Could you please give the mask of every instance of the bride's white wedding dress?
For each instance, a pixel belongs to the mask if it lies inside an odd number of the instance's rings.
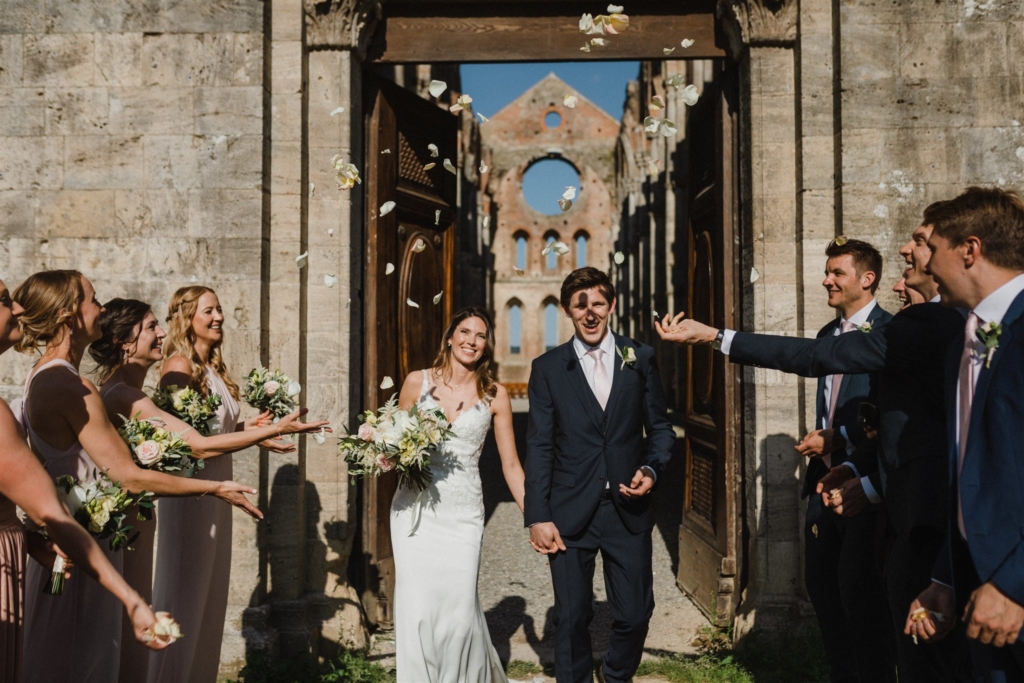
[[[504,683],[508,680],[491,640],[477,592],[484,521],[484,509],[478,464],[491,422],[489,401],[485,399],[462,411],[452,423],[454,434],[431,460],[433,482],[421,497],[416,489],[400,487],[393,500],[391,511],[391,532],[396,568],[395,613],[397,683]],[[418,404],[427,409],[440,408],[430,393],[429,370],[423,370],[424,379]]]

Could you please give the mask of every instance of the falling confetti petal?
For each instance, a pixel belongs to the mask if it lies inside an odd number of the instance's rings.
[[[439,156],[439,152],[438,148],[435,143],[430,143],[427,147],[430,153],[431,157],[436,158]]]
[[[434,305],[436,305],[441,301],[443,294],[443,290],[433,297],[432,301]]]
[[[685,87],[682,92],[682,98],[685,104],[692,106],[696,104],[699,98],[699,94],[695,85],[691,84]]]
[[[678,129],[675,123],[671,120],[665,119],[662,123],[660,129],[661,134],[665,137],[674,137],[677,133]]]
[[[345,107],[337,107],[337,108],[330,112],[330,116],[332,117],[345,111]]]
[[[394,383],[393,379],[389,376],[385,376],[382,381],[380,385],[380,389],[385,390],[394,387]]]
[[[411,307],[416,308],[420,308],[419,304],[418,304],[410,299],[407,298],[406,304]]]
[[[753,283],[757,281],[760,277],[760,273],[758,272],[756,268],[752,268],[750,275],[750,282]]]
[[[678,130],[676,125],[673,121],[666,119],[656,119],[652,117],[646,117],[644,121],[645,131],[653,137],[659,133],[665,137],[674,137]]]
[[[357,167],[351,163],[347,163],[342,155],[334,155],[330,161],[336,173],[336,179],[338,183],[338,189],[343,190],[348,190],[361,181]]]
[[[440,96],[447,88],[446,82],[438,80],[432,80],[429,85],[428,88],[429,93],[435,98]]]
[[[676,74],[668,81],[668,85],[676,89],[677,89],[684,83],[685,79],[681,74]]]
[[[296,266],[300,269],[306,266],[308,258],[308,251],[300,255],[295,258]]]
[[[563,102],[564,106],[571,109],[576,107],[578,102],[578,97],[573,95],[568,94],[564,96]]]
[[[579,29],[581,32],[588,33],[593,30],[594,25],[593,16],[589,14],[584,13],[581,17],[579,24]]]
[[[381,151],[381,154],[390,154],[391,152],[390,148],[388,148]]]
[[[676,48],[674,47],[670,47],[672,48],[663,48],[663,52],[665,56],[667,56],[671,54]]]
[[[513,269],[516,275],[520,276],[524,276],[525,274],[525,270],[517,267],[513,267]]]
[[[559,206],[563,212],[568,211],[572,207],[573,203],[572,201],[567,199],[562,198],[558,200]]]
[[[481,119],[481,123],[484,124],[486,123],[490,120],[481,113],[477,112],[477,116]]]
[[[319,431],[311,433],[315,442],[319,445],[323,445],[326,440],[326,433],[325,428],[321,428]]]
[[[445,158],[443,161],[443,167],[454,175],[457,175],[457,171],[455,167],[449,159]]]
[[[490,220],[490,216],[484,216],[483,219],[482,224],[484,229],[488,229],[489,227]]]
[[[338,280],[337,276],[325,274],[324,277],[324,281],[325,285],[329,288],[333,288],[337,284]]]
[[[395,267],[393,263],[388,262],[386,265],[385,272],[386,276],[391,274],[395,271]]]
[[[608,14],[618,14],[624,12],[624,6],[613,5],[609,4],[607,8]]]
[[[334,232],[334,229],[332,228],[330,229],[328,229],[327,232],[328,236],[333,236]]]
[[[681,45],[683,49],[686,49],[693,45],[695,41],[691,39],[684,39],[681,41]]]
[[[463,94],[458,97],[455,104],[450,107],[450,112],[455,114],[463,110],[470,110],[470,105],[474,98],[466,94]]]
[[[482,174],[486,174],[489,169],[489,168],[486,164],[482,163],[481,163],[479,167],[479,172]]]
[[[411,250],[416,253],[420,253],[424,251],[426,247],[426,244],[423,239],[418,238]]]
[[[653,97],[649,107],[653,111],[657,111],[665,108],[665,103],[664,99],[660,96],[657,95]]]
[[[567,200],[571,200],[576,198],[577,191],[575,186],[567,186],[565,192],[563,193],[562,198]]]
[[[309,183],[309,191],[308,196],[309,198],[313,198],[315,190],[315,183],[310,182],[312,183]]]
[[[396,204],[394,201],[386,201],[380,208],[379,212],[380,218],[388,214],[395,208]]]
[[[659,165],[657,160],[652,160],[648,162],[648,166],[649,174],[654,176],[658,176],[660,172]]]
[[[553,247],[556,254],[560,256],[569,253],[569,247],[560,241],[554,244]]]
[[[593,38],[590,44],[602,47],[609,45],[611,43],[607,39],[601,38]]]
[[[582,51],[587,53],[591,52],[591,48],[589,43],[583,45],[580,49]]]
[[[427,171],[432,169],[437,166],[435,162],[430,162],[424,166],[424,170]]]
[[[613,257],[615,264],[620,265],[625,261],[625,255],[620,251],[616,251]]]
[[[435,210],[435,225],[439,225],[440,218],[441,212],[440,210]]]

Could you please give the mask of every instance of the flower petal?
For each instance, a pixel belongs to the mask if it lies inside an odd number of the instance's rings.
[[[443,290],[433,297],[432,301],[434,305],[438,305],[441,300],[443,295]]]
[[[308,196],[309,198],[313,198],[315,191],[315,183],[310,182],[309,185],[309,191]]]
[[[439,225],[439,223],[441,212],[440,210],[435,210],[435,225]]]
[[[760,279],[760,274],[756,268],[752,268],[750,275],[750,282],[753,283]]]
[[[457,171],[456,168],[448,158],[443,159],[443,165],[445,169],[452,173],[453,175],[457,175]]]
[[[556,254],[560,255],[564,255],[570,252],[569,247],[559,240],[558,242],[554,243],[553,248]]]
[[[440,96],[447,88],[447,83],[443,81],[437,80],[432,80],[429,85],[428,88],[429,93],[435,98]]]
[[[431,162],[423,166],[425,171],[426,171],[430,170],[436,166],[436,162]]]
[[[660,126],[660,121],[650,116],[649,116],[644,119],[644,123],[645,131],[650,134],[656,134]]]
[[[675,123],[670,120],[666,119],[661,122],[660,131],[663,136],[671,138],[676,136],[678,129]]]
[[[382,217],[388,214],[395,208],[396,204],[394,201],[388,201],[381,205],[380,210],[379,216]]]
[[[490,220],[490,216],[484,216],[482,222],[482,224],[484,229],[488,229],[489,227]]]
[[[485,124],[490,120],[481,113],[477,112],[477,116],[481,119],[481,124]]]
[[[325,428],[321,428],[319,431],[311,433],[315,442],[319,445],[323,445],[326,440],[326,433]]]
[[[593,38],[590,44],[602,47],[609,45],[611,43],[607,39],[601,38]]]
[[[620,265],[625,261],[625,255],[620,251],[616,251],[613,257],[614,264]]]
[[[607,8],[608,14],[613,14],[622,13],[624,9],[623,6],[614,5],[610,4]]]
[[[674,46],[670,48],[663,48],[663,53],[666,57],[667,56],[673,53],[676,48]]]
[[[386,265],[385,271],[385,275],[389,275],[393,273],[395,271],[395,267],[393,263],[388,262]]]
[[[656,95],[652,97],[651,105],[649,106],[659,109],[664,109],[666,106],[665,102],[662,96]]]
[[[579,24],[579,30],[585,33],[589,32],[593,26],[594,22],[591,14],[584,13],[581,17]]]
[[[410,299],[407,298],[406,304],[411,307],[416,308],[420,308],[419,304],[418,304]]]
[[[390,148],[388,148],[381,151],[381,154],[390,154],[391,152]]]
[[[412,248],[413,253],[420,253],[424,251],[426,247],[426,244],[422,238],[417,238],[417,239]]]
[[[334,275],[325,274],[323,280],[324,278],[324,284],[329,288],[333,288],[338,282],[338,278]]]
[[[488,172],[489,168],[486,164],[482,163],[481,163],[479,167],[479,170],[480,174],[484,174]]]
[[[589,43],[583,45],[580,49],[582,51],[587,53],[591,52],[591,48]]]
[[[561,197],[558,201],[559,206],[563,212],[567,211],[571,208],[573,204],[572,200],[566,199]]]
[[[295,260],[296,266],[300,269],[306,266],[308,258],[308,250],[302,254],[296,257]]]
[[[436,158],[439,156],[439,152],[438,148],[435,143],[431,143],[426,145],[431,157]]]
[[[562,196],[562,198],[567,200],[571,200],[576,198],[577,190],[575,186],[567,186],[565,191]]]
[[[525,270],[517,267],[513,267],[513,269],[516,275],[520,276],[524,276],[525,274]]]
[[[660,172],[658,160],[650,160],[648,163],[648,170],[650,175],[654,176],[658,176]]]
[[[578,102],[577,96],[569,94],[566,94],[563,99],[563,103],[566,107],[571,109],[576,107]]]
[[[683,49],[684,49],[688,48],[693,45],[695,41],[692,39],[684,39],[680,42]]]
[[[620,13],[611,13],[608,18],[607,25],[609,32],[614,33],[620,33],[626,30],[629,26],[629,18],[627,15]]]
[[[330,112],[330,116],[332,117],[345,111],[345,107],[337,107],[337,108],[333,110]]]
[[[672,86],[674,89],[678,89],[685,81],[684,77],[680,74],[676,74],[668,81],[668,85]]]
[[[551,252],[553,248],[554,242],[550,242],[543,248],[541,254],[542,256],[546,256]]]
[[[695,85],[691,84],[683,88],[682,97],[685,104],[692,106],[696,104],[700,96]]]
[[[382,381],[380,385],[380,389],[384,390],[389,389],[394,387],[394,383],[393,379],[389,376],[385,376]]]

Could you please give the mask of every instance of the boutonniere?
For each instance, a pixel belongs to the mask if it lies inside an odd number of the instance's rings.
[[[985,346],[985,367],[989,368],[995,352],[998,347],[998,340],[1002,330],[1000,323],[989,322],[979,327],[976,333],[978,337]]]
[[[636,361],[636,357],[634,349],[625,345],[622,349],[617,349],[622,362],[620,366],[621,371],[626,365],[633,366]]]
[[[867,321],[856,327],[856,329],[861,332],[866,333],[870,333],[873,329],[873,325],[872,321]]]

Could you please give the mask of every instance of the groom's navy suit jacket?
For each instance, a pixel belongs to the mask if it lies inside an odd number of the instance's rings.
[[[884,497],[890,521],[902,537],[916,526],[929,526],[945,532],[949,484],[946,425],[943,398],[945,354],[952,341],[962,337],[964,318],[959,312],[931,302],[909,307],[893,316],[885,325],[868,333],[853,332],[837,336],[826,336],[815,340],[736,333],[730,352],[732,362],[762,366],[806,376],[821,376],[837,373],[877,373],[878,387],[876,402],[879,412],[878,443],[865,443],[852,458],[863,475],[870,477],[875,487]]]
[[[617,350],[628,346],[635,351],[636,363],[623,366],[621,359],[616,358],[610,396],[604,411],[590,388],[571,340],[534,360],[529,381],[530,420],[527,441],[524,525],[553,521],[564,539],[582,531],[598,506],[603,491],[609,484],[613,501],[626,528],[634,534],[649,531],[655,523],[649,495],[629,502],[619,492],[619,483],[628,486],[639,467],[648,466],[660,476],[671,456],[675,434],[667,417],[666,406],[653,348],[628,338],[613,335]]]
[[[990,367],[981,366],[972,403],[971,418],[962,470],[958,475],[958,444],[956,432],[958,397],[957,387],[962,343],[949,345],[946,366],[946,403],[949,477],[954,484],[949,499],[948,534],[958,534],[956,490],[960,491],[969,552],[981,583],[992,582],[1017,605],[1024,605],[1024,292],[1015,298],[1001,323],[1002,329]],[[964,587],[965,577],[954,575],[951,551],[952,544],[948,542],[937,563],[935,578],[949,585]]]

